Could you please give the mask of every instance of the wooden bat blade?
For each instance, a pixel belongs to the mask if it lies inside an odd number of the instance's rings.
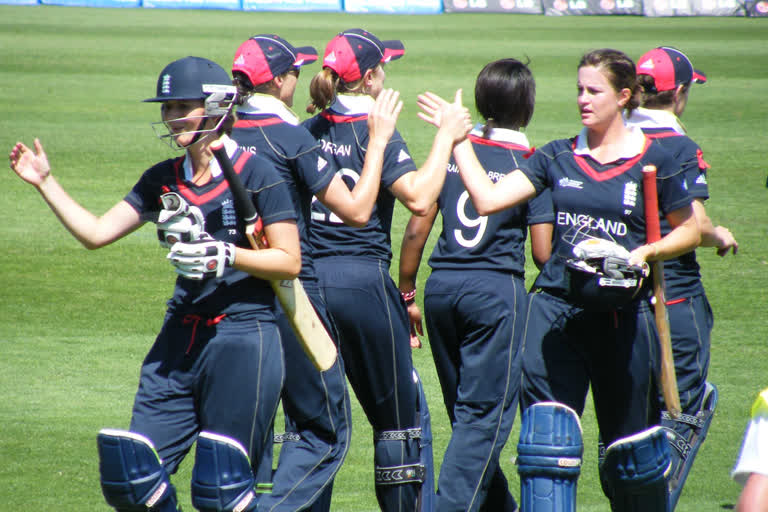
[[[326,371],[332,367],[337,357],[337,348],[317,314],[299,279],[291,280],[270,280],[270,284],[292,326],[296,336],[310,360],[319,371]],[[246,235],[252,248],[257,249],[264,248],[264,240],[261,234],[261,221],[239,177],[235,171],[224,147],[220,140],[212,144],[211,148],[235,197],[235,208],[239,216],[246,220]]]
[[[652,263],[655,319],[660,342],[661,360],[660,383],[665,404],[668,412],[672,418],[680,417],[681,409],[673,356],[668,316],[665,299],[664,286],[663,262],[657,261]],[[650,165],[643,167],[643,187],[646,225],[646,243],[653,243],[661,238],[656,180],[656,170],[655,166]]]
[[[324,325],[319,318],[306,293],[299,279],[270,282],[295,332],[299,341],[317,369],[323,371],[330,369],[336,361],[337,355],[336,346],[330,338]]]

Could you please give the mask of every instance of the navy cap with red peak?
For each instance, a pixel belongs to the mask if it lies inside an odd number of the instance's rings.
[[[285,73],[290,70],[315,61],[319,58],[316,49],[309,46],[296,48],[279,36],[270,34],[263,34],[253,36],[241,44],[236,51],[232,67],[232,72],[239,71],[244,73],[250,79],[251,83],[255,86],[265,83]]]
[[[671,47],[658,47],[642,55],[638,61],[636,68],[637,74],[649,75],[654,78],[656,91],[660,92],[674,89],[678,86],[692,82],[701,83],[706,83],[706,75],[702,72],[693,68],[692,64],[688,57],[679,50]]]
[[[353,82],[362,78],[366,71],[375,68],[378,64],[401,58],[405,52],[403,43],[398,40],[388,40],[382,41],[372,34],[362,29],[350,29],[340,33],[331,40],[326,47],[324,56],[323,65],[335,71],[345,83]]]

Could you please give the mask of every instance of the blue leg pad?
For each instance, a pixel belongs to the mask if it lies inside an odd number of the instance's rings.
[[[571,512],[576,510],[576,500],[577,482],[580,472],[583,450],[583,444],[581,426],[576,412],[563,404],[552,402],[543,402],[532,405],[523,412],[518,450],[517,462],[521,483],[521,510],[527,512]]]
[[[196,457],[192,475],[191,489],[192,505],[199,510],[206,512],[248,512],[256,509],[256,482],[246,450],[237,440],[210,432],[201,432],[197,439]]]
[[[691,469],[696,456],[707,435],[718,401],[718,390],[714,384],[707,383],[704,400],[700,411],[695,416],[683,414],[674,420],[665,410],[662,417],[662,425],[665,429],[666,434],[671,447],[672,468],[669,476],[670,510],[674,510],[682,492],[684,484]]]
[[[111,429],[102,429],[97,436],[101,485],[105,499],[109,505],[122,512],[144,512],[149,510],[163,512],[177,512],[176,493],[153,445],[150,440],[139,434],[127,431]]]
[[[666,478],[670,469],[670,450],[663,427],[656,426],[631,436],[620,439],[608,446],[603,464],[601,468],[604,488],[611,502],[611,507],[614,512],[669,512],[667,483]]]

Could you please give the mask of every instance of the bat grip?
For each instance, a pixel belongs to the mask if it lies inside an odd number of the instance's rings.
[[[645,165],[642,170],[644,206],[645,208],[646,234],[646,243],[652,243],[657,241],[661,238],[658,203],[658,195],[656,179],[657,171],[655,166],[651,165]]]

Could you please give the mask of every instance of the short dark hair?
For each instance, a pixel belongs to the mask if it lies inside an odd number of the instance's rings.
[[[477,110],[486,121],[486,126],[516,129],[527,126],[533,115],[535,103],[535,81],[531,72],[526,64],[514,58],[505,58],[488,63],[481,71],[477,78],[475,88],[475,101]]]
[[[628,114],[640,105],[637,97],[638,85],[635,63],[624,53],[618,50],[607,48],[590,51],[585,54],[579,62],[578,69],[588,66],[599,68],[603,68],[607,73],[609,81],[616,92],[626,88],[631,92],[630,98],[625,107]]]

